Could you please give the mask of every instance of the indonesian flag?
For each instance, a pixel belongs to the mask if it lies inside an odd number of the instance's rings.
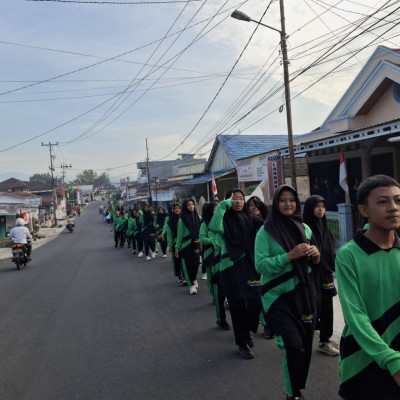
[[[211,190],[214,195],[217,195],[217,189],[215,179],[213,172],[212,173],[211,189]]]
[[[341,148],[340,151],[340,158],[339,177],[339,183],[342,188],[345,192],[349,192],[349,188],[348,181],[347,173],[346,164],[342,150]]]

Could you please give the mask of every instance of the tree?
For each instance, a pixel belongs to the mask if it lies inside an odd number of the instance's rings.
[[[97,177],[97,173],[90,169],[88,170],[84,170],[82,173],[78,174],[77,173],[76,183],[87,184],[94,184],[95,181]]]
[[[97,175],[97,173],[91,169],[87,170],[84,170],[82,173],[78,174],[75,183],[86,184],[91,184],[95,186],[106,185],[110,185],[110,180],[108,175],[104,172],[100,175]]]
[[[107,173],[103,172],[101,175],[98,175],[94,183],[95,186],[99,186],[103,185],[107,186],[111,184],[109,176],[108,177]]]
[[[49,173],[36,173],[29,178],[29,182],[42,182],[51,185],[52,181],[51,174]]]

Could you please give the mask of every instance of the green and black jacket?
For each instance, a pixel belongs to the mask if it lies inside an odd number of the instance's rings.
[[[287,301],[290,296],[294,292],[300,281],[294,270],[292,263],[287,256],[287,251],[268,233],[264,227],[261,227],[257,234],[255,244],[255,263],[256,269],[261,275],[261,290],[263,306],[266,313],[274,303]],[[310,228],[304,223],[306,238],[311,241],[312,233]],[[312,269],[309,265],[308,274],[312,274]]]
[[[177,236],[175,245],[175,249],[179,251],[180,256],[184,258],[190,257],[194,251],[194,246],[192,242],[191,236],[191,232],[189,230],[185,225],[181,219],[179,219],[177,229]],[[201,220],[200,216],[197,217]]]
[[[365,371],[375,368],[377,376],[383,370],[392,375],[400,371],[400,241],[397,235],[393,248],[384,251],[364,236],[364,232],[358,232],[355,238],[340,248],[335,262],[339,295],[345,321],[345,325],[342,335],[340,350],[340,366],[341,384],[340,395],[354,398],[353,392],[362,384]],[[373,398],[379,398],[379,385],[376,385],[378,396]]]
[[[176,241],[176,237],[173,233],[168,223],[169,221],[169,216],[167,216],[164,223],[163,231],[167,241],[167,245],[170,249],[171,248],[175,245]]]
[[[234,260],[230,258],[224,237],[224,228],[223,221],[227,208],[231,208],[232,200],[229,198],[220,202],[216,209],[208,227],[211,238],[213,242],[215,251],[215,262],[212,268],[212,274],[218,273],[220,281],[220,292],[222,296],[228,296],[245,299],[251,297],[260,297],[260,276],[248,259],[245,252],[237,259]],[[250,219],[259,226],[263,222],[256,218]]]

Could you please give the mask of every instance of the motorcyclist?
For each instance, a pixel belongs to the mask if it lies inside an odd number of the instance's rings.
[[[9,238],[14,241],[15,244],[20,244],[24,245],[29,260],[31,260],[31,258],[32,246],[30,242],[32,239],[32,237],[28,229],[24,226],[25,222],[23,218],[17,218],[16,221],[16,227],[12,228],[9,234]]]
[[[73,229],[75,225],[75,215],[72,213],[71,212],[68,216],[67,221],[67,225],[71,224]]]

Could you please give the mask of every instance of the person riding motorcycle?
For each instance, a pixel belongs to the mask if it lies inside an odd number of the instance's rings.
[[[75,215],[72,213],[68,215],[67,222],[67,227],[70,223],[72,226],[73,229],[75,225]]]
[[[22,244],[25,247],[27,256],[30,261],[31,259],[32,246],[30,242],[32,239],[32,237],[28,229],[24,226],[25,222],[23,218],[17,218],[16,221],[16,227],[12,228],[9,234],[9,238],[14,241],[14,243],[18,244]]]

